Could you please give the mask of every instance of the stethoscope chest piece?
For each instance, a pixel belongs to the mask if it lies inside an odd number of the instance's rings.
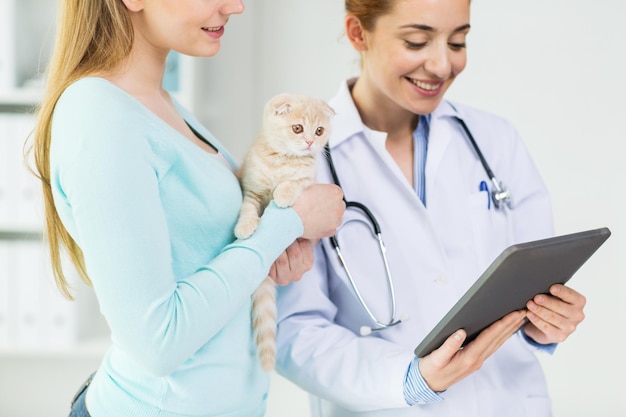
[[[490,194],[493,202],[496,209],[504,209],[504,207],[511,209],[513,208],[511,192],[505,184],[496,177],[469,129],[463,119],[457,116],[454,116],[464,131],[474,150],[479,158],[485,172],[493,185],[493,189]]]
[[[509,210],[513,208],[513,204],[512,200],[511,193],[507,186],[505,185],[494,176],[490,179],[494,185],[494,188],[491,192],[491,197],[493,202],[496,209],[505,208],[502,206],[506,206]]]

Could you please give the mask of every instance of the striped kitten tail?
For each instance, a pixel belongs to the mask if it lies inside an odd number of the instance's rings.
[[[252,298],[252,319],[254,336],[257,346],[257,351],[263,370],[269,372],[275,367],[276,353],[276,290],[275,283],[268,275],[265,279],[254,292]]]

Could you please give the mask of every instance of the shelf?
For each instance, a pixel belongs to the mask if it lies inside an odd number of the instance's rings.
[[[0,228],[0,240],[34,240],[41,241],[43,238],[43,233],[40,229],[34,228],[22,229],[12,229]]]
[[[17,89],[10,92],[4,92],[0,93],[0,112],[7,113],[15,113],[34,112],[41,101],[44,93],[39,89],[32,89],[24,88],[22,89]]]

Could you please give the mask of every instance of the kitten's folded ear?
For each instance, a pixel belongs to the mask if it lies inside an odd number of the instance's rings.
[[[336,113],[334,109],[327,103],[324,101],[323,100],[324,105],[323,108],[325,115],[329,118],[331,118],[336,115]]]
[[[292,109],[291,100],[292,98],[290,94],[280,94],[272,98],[268,104],[268,105],[273,111],[274,115],[283,115],[291,113]]]

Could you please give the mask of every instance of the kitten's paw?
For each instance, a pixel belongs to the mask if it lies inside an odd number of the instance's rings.
[[[239,221],[235,228],[234,232],[236,237],[240,239],[245,239],[249,237],[253,234],[257,227],[259,222],[259,218],[250,218],[244,219]]]
[[[299,190],[296,189],[288,183],[282,183],[276,187],[273,193],[273,198],[277,206],[283,208],[292,206],[295,202],[299,194]]]

